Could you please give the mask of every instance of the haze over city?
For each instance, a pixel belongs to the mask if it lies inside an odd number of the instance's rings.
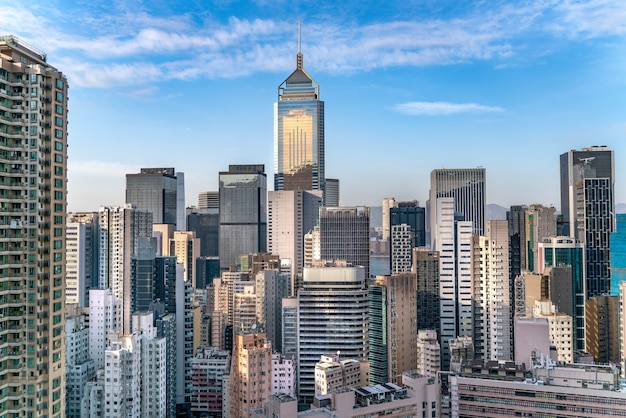
[[[173,167],[185,173],[187,205],[194,205],[199,191],[217,190],[218,171],[227,170],[229,164],[264,164],[271,185],[273,170],[273,104],[277,98],[277,87],[294,68],[298,42],[298,22],[301,18],[304,67],[319,84],[326,109],[326,176],[341,180],[341,204],[379,205],[383,196],[426,202],[431,169],[483,166],[487,169],[487,201],[505,206],[538,202],[559,207],[558,156],[567,150],[605,144],[615,151],[615,202],[626,199],[626,182],[621,181],[625,156],[626,62],[625,56],[626,4],[620,1],[461,2],[455,1],[397,1],[364,5],[360,2],[176,2],[32,1],[27,4],[0,0],[0,28],[47,52],[50,64],[62,69],[70,84],[68,210],[95,210],[98,206],[124,203],[124,174],[138,172],[140,167]]]

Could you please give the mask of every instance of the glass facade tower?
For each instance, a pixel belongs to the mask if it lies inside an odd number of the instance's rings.
[[[609,247],[609,234],[614,231],[614,215],[615,211],[614,194],[614,152],[605,146],[595,146],[578,150],[570,150],[560,156],[561,196],[561,211],[564,219],[564,232],[585,244],[586,298],[609,293],[611,283]]]
[[[278,88],[278,100],[275,104],[274,151],[275,191],[288,190],[325,190],[324,151],[324,102],[319,99],[320,87],[308,74],[303,68],[302,54],[298,51],[295,70]]]

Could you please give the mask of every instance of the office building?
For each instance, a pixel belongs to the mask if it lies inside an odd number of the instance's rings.
[[[417,310],[416,303],[416,286],[415,273],[404,273],[385,276],[377,276],[375,282],[368,287],[369,297],[369,344],[370,379],[371,383],[384,383],[391,382],[399,384],[399,379],[403,372],[416,369],[416,349],[417,331],[415,327]]]
[[[296,357],[297,351],[298,334],[297,325],[297,313],[298,301],[296,297],[292,296],[292,297],[282,299],[281,320],[282,348],[282,353],[286,356]]]
[[[207,191],[198,193],[198,204],[197,209],[219,209],[219,191]]]
[[[391,235],[391,217],[390,212],[391,208],[396,207],[396,202],[394,197],[387,197],[382,200],[382,240],[389,240]]]
[[[397,225],[408,225],[412,233],[412,247],[424,247],[426,244],[425,233],[425,208],[419,206],[419,201],[411,201],[407,202],[396,202],[394,207],[389,208],[390,223],[390,227]],[[393,248],[393,241],[392,243],[392,250]]]
[[[610,258],[611,280],[611,295],[620,295],[620,284],[626,280],[626,214],[616,214],[616,230],[610,234],[609,240],[610,242]]]
[[[187,230],[195,232],[196,237],[200,239],[200,256],[209,257],[219,257],[219,207],[212,208],[187,208]],[[219,200],[214,203],[219,204]]]
[[[326,178],[325,181],[325,190],[324,195],[325,201],[325,205],[333,207],[340,206],[340,180],[336,179]]]
[[[540,204],[533,204],[526,210],[526,234],[525,232],[526,263],[527,269],[532,272],[538,271],[541,267],[538,260],[539,255],[538,248],[539,244],[546,238],[550,237],[557,236],[556,208],[552,207],[547,207]]]
[[[561,211],[563,216],[564,228],[569,231],[569,235],[584,244],[585,250],[585,271],[586,275],[585,292],[586,298],[610,293],[610,277],[609,237],[610,233],[615,231],[615,213],[614,190],[615,172],[614,152],[605,146],[594,146],[578,150],[570,150],[560,156],[561,200]]]
[[[132,291],[131,272],[131,259],[137,255],[140,238],[148,238],[152,236],[152,214],[147,211],[141,211],[129,203],[123,206],[99,207],[99,289],[108,289],[123,303],[121,322],[123,335],[130,333]]]
[[[14,36],[1,36],[0,41],[0,113],[4,116],[0,121],[1,164],[3,173],[3,196],[0,205],[0,229],[4,240],[0,245],[0,263],[3,273],[0,285],[0,331],[3,340],[0,355],[0,403],[6,415],[59,417],[65,412],[65,337],[64,333],[66,224],[67,180],[68,85],[64,74],[46,61],[46,54]],[[28,330],[22,335],[11,330]],[[28,351],[24,344],[28,336]],[[37,327],[27,325],[37,323]]]
[[[470,221],[472,225],[472,234],[484,235],[486,207],[486,170],[481,167],[468,169],[436,169],[431,172],[430,195],[429,203],[430,207],[430,222],[431,250],[442,250],[436,241],[438,234],[438,198],[453,198],[453,211],[460,214],[462,221]]]
[[[319,86],[303,68],[303,55],[299,49],[296,58],[296,69],[278,86],[278,99],[274,107],[274,191],[291,190],[325,190],[324,121],[324,102],[320,100],[320,91]]]
[[[440,313],[439,280],[439,253],[422,248],[413,248],[413,265],[412,270],[416,276],[416,284],[417,330],[434,330],[439,336],[440,330]]]
[[[264,171],[264,165],[229,165],[229,171],[219,173],[219,217],[220,221],[219,238],[219,254],[221,271],[225,271],[236,265],[237,258],[243,254],[265,252],[267,243],[267,222],[266,218],[267,202],[267,194],[266,175]]]
[[[558,366],[543,357],[531,366],[531,378],[526,378],[524,370],[509,364],[481,368],[477,365],[470,365],[467,372],[460,375],[451,376],[451,417],[556,416],[565,418],[589,416],[598,417],[625,415],[626,411],[626,400],[620,390],[617,370],[610,366],[574,364]]]
[[[436,240],[440,249],[439,254],[439,286],[440,308],[440,344],[442,348],[442,366],[444,371],[449,369],[450,354],[449,341],[460,336],[473,336],[474,327],[473,320],[473,286],[472,253],[472,222],[463,220],[455,211],[455,202],[452,197],[437,198],[437,218]]]
[[[138,210],[147,211],[153,214],[153,223],[158,224],[167,224],[176,225],[178,213],[178,200],[177,196],[178,190],[177,174],[175,172],[174,168],[141,168],[140,173],[126,174],[126,203],[134,205]]]
[[[356,266],[364,266],[366,277],[369,278],[369,228],[370,214],[369,207],[321,207],[319,214],[319,255],[321,260],[344,260]]]
[[[229,411],[226,416],[233,417],[248,418],[252,416],[252,410],[262,407],[263,401],[271,396],[272,362],[272,345],[265,338],[265,334],[258,334],[236,335],[231,364],[228,392],[228,403]]]
[[[585,300],[587,300],[585,287],[589,280],[585,281],[585,272],[586,264],[584,260],[585,253],[584,246],[574,238],[566,237],[548,237],[538,244],[538,264],[536,271],[541,274],[546,267],[560,267],[571,266],[571,285],[573,298],[572,302],[562,299],[562,303],[553,299],[553,303],[558,304],[560,310],[572,316],[574,323],[575,350],[585,350]],[[564,297],[553,291],[549,296],[552,298],[557,296]]]
[[[626,376],[626,282],[621,282],[619,286],[620,293],[619,294],[619,316],[618,329],[620,341],[619,340],[620,360],[621,376],[624,377]]]
[[[290,261],[292,278],[291,292],[295,295],[296,287],[296,282],[302,282],[296,278],[301,277],[304,264],[304,235],[311,231],[319,221],[319,209],[323,203],[323,199],[321,191],[292,190],[294,191],[269,191],[268,196],[268,216],[267,223],[268,231],[267,252],[276,255],[281,259]]]
[[[304,267],[304,286],[297,294],[297,355],[298,389],[300,401],[304,403],[312,403],[315,393],[314,368],[321,355],[340,351],[342,357],[362,361],[368,359],[368,296],[366,285],[365,268],[338,262],[333,264],[320,263],[314,267]]]
[[[508,223],[509,244],[510,264],[510,275],[513,281],[523,270],[527,269],[526,256],[527,252],[526,241],[526,214],[527,206],[515,205],[510,207],[510,210],[506,214],[506,219]]]

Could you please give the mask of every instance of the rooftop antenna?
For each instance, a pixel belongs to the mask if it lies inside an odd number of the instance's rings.
[[[299,17],[298,22],[298,43],[297,64],[297,69],[302,69],[303,67],[303,57],[301,51],[301,20]]]

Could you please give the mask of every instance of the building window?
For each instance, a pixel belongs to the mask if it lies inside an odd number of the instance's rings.
[[[55,117],[55,122],[56,126],[61,126],[59,127],[63,126],[63,119],[60,117]]]
[[[59,92],[56,92],[56,100],[60,102],[64,101],[63,100],[63,93]]]
[[[56,113],[61,114],[63,114],[63,106],[61,105],[56,105],[55,108]]]
[[[61,79],[57,79],[56,82],[56,87],[60,89],[63,89],[64,85],[63,81]]]
[[[54,144],[55,150],[62,151],[63,149],[63,143],[58,141],[55,141],[55,146]]]
[[[55,129],[55,137],[58,138],[63,138],[63,131],[59,129]]]

